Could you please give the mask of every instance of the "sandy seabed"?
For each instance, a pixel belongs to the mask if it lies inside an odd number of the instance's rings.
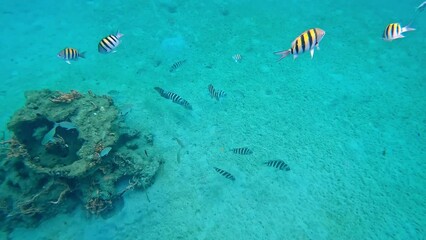
[[[426,74],[423,70],[426,60],[426,14],[419,15],[415,22],[416,31],[405,34],[407,38],[385,43],[380,37],[387,24],[400,21],[402,25],[410,21],[419,2],[359,1],[353,4],[345,1],[323,1],[319,4],[311,1],[202,1],[112,1],[108,3],[89,1],[60,3],[45,0],[31,5],[9,1],[3,4],[1,14],[3,55],[1,59],[0,122],[4,129],[11,115],[23,105],[25,90],[38,89],[92,91],[101,94],[111,94],[119,107],[131,108],[126,121],[131,127],[151,129],[166,161],[155,182],[147,191],[150,202],[143,191],[131,192],[125,196],[123,209],[108,219],[88,215],[83,208],[68,215],[59,215],[35,228],[17,228],[4,237],[15,239],[96,239],[424,239],[426,228],[426,176]],[[308,53],[293,61],[290,57],[279,62],[272,52],[289,48],[292,41],[302,32],[313,27],[320,27],[327,32],[312,61]],[[99,39],[117,30],[125,34],[116,53],[102,55],[96,52]],[[193,105],[193,110],[189,111],[159,96],[153,88],[157,86],[179,94]],[[69,65],[54,56],[65,47],[75,47],[86,52],[87,57]],[[264,161],[282,158],[292,169],[287,172],[264,166]],[[226,92],[228,97],[217,101],[210,97],[207,88],[208,83]],[[215,173],[213,167],[225,168],[237,179],[233,182]],[[233,154],[229,149],[248,146],[254,154],[245,156]],[[179,163],[175,157],[180,147],[173,138],[178,138],[186,145]],[[170,74],[169,69],[173,63],[184,59],[186,63]],[[243,57],[240,63],[233,62],[232,56],[238,53]]]

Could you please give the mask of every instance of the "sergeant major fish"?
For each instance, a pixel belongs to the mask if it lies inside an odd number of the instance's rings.
[[[253,151],[247,147],[239,147],[241,148],[236,148],[230,149],[233,153],[243,155],[248,155],[253,154]]]
[[[155,87],[154,89],[164,98],[169,99],[171,99],[173,102],[178,104],[189,110],[192,110],[192,107],[189,102],[184,99],[175,93],[166,91],[163,89],[159,87]]]
[[[240,63],[242,61],[242,57],[241,54],[236,54],[232,56],[232,58],[236,63]]]
[[[85,58],[84,52],[80,52],[76,49],[72,48],[66,48],[62,50],[57,54],[57,58],[58,57],[65,60],[66,63],[71,64],[70,60],[77,61],[78,59],[79,58]]]
[[[279,61],[291,54],[293,54],[293,58],[295,59],[297,58],[299,54],[303,53],[309,50],[311,55],[312,59],[314,54],[314,50],[315,46],[319,51],[319,43],[323,38],[325,34],[325,31],[319,28],[313,28],[304,32],[300,35],[292,42],[291,47],[291,48],[287,50],[279,51],[275,52],[276,55],[280,55],[280,59],[277,61]]]
[[[213,167],[215,171],[219,173],[221,175],[228,179],[233,180],[231,181],[235,181],[235,177],[233,175],[226,171],[222,169],[215,167]]]
[[[122,33],[118,32],[115,34],[111,34],[100,41],[98,45],[98,52],[101,53],[106,53],[115,52],[114,50],[121,42],[120,43],[120,38],[124,36]]]
[[[182,60],[180,60],[176,62],[169,68],[169,72],[173,72],[177,70],[179,68],[185,63],[186,63],[186,59]]]
[[[226,97],[226,93],[224,91],[220,90],[216,90],[212,84],[209,84],[208,86],[208,90],[210,94],[211,97],[216,99],[218,102],[220,98]]]
[[[268,166],[276,168],[280,170],[282,170],[289,171],[290,169],[290,168],[284,161],[280,160],[271,160],[264,163],[264,164]]]
[[[383,36],[383,40],[388,41],[390,41],[401,38],[402,38],[406,37],[402,35],[402,33],[415,30],[414,28],[410,28],[409,25],[401,28],[401,25],[398,23],[392,23],[388,25],[383,33],[382,38]]]

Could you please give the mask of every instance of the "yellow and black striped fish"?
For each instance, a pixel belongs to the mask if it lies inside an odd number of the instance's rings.
[[[177,62],[176,62],[170,67],[169,72],[173,72],[175,71],[180,67],[187,61],[185,60],[181,60]]]
[[[60,58],[63,59],[69,64],[71,64],[71,60],[75,61],[79,59],[77,58],[85,58],[84,52],[80,52],[76,49],[72,48],[66,48],[62,50],[56,55]]]
[[[184,107],[189,110],[192,110],[192,107],[189,102],[184,99],[178,95],[172,92],[170,92],[166,91],[159,87],[155,87],[154,89],[163,97],[167,99],[171,99],[173,102],[178,104]]]
[[[115,34],[113,34],[109,35],[101,40],[98,45],[98,52],[101,53],[109,53],[113,51],[120,43],[120,41],[119,39],[124,36],[122,33],[118,32]]]
[[[415,30],[414,28],[410,28],[409,25],[401,28],[401,25],[398,23],[392,23],[388,25],[384,31],[382,36],[384,41],[390,41],[401,38],[402,38],[406,37],[402,35],[402,33]]]
[[[248,149],[250,148],[244,147],[240,147],[242,148],[235,148],[231,149],[232,152],[236,154],[245,155],[249,155],[253,153],[252,150]]]
[[[208,87],[209,92],[211,97],[216,99],[217,100],[218,100],[223,97],[226,97],[226,93],[224,91],[220,90],[216,90],[212,84],[209,84]]]
[[[290,168],[284,161],[280,160],[273,160],[263,163],[266,164],[268,166],[274,167],[278,169],[283,170],[289,171],[290,169]]]
[[[320,42],[323,38],[325,34],[325,31],[319,28],[313,28],[304,32],[300,35],[292,42],[291,47],[291,48],[287,50],[279,51],[275,52],[275,54],[280,55],[280,59],[278,61],[286,57],[292,53],[295,60],[298,56],[298,55],[307,51],[310,51],[311,57],[312,59],[314,54],[314,50],[315,46],[319,51],[319,44]]]
[[[235,177],[231,174],[228,172],[216,167],[213,167],[216,172],[217,172],[226,178],[231,180],[234,181],[235,181]]]

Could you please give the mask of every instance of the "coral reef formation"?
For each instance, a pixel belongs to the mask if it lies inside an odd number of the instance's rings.
[[[79,206],[84,206],[90,214],[108,216],[116,207],[127,191],[138,187],[144,189],[151,184],[162,162],[154,147],[153,134],[128,128],[120,119],[119,111],[109,96],[96,96],[91,92],[83,94],[73,90],[69,93],[55,92],[48,90],[41,91],[30,91],[26,93],[26,105],[14,114],[7,126],[13,135],[9,140],[3,139],[0,143],[0,221],[4,222],[3,227],[9,229],[19,226],[36,226],[42,221],[59,213],[69,212]]]

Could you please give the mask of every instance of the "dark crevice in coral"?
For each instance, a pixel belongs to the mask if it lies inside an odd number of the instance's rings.
[[[54,123],[51,122],[45,118],[38,117],[32,121],[23,121],[15,125],[13,129],[11,129],[13,132],[17,140],[21,143],[25,145],[27,150],[30,154],[37,150],[39,148],[38,143],[40,140],[36,139],[34,135],[35,131],[40,128],[43,128],[50,129],[53,127]]]
[[[38,180],[37,185],[36,183],[36,188],[38,189],[42,189],[43,187],[47,185],[50,180],[50,176],[49,178],[46,174],[45,176]]]

